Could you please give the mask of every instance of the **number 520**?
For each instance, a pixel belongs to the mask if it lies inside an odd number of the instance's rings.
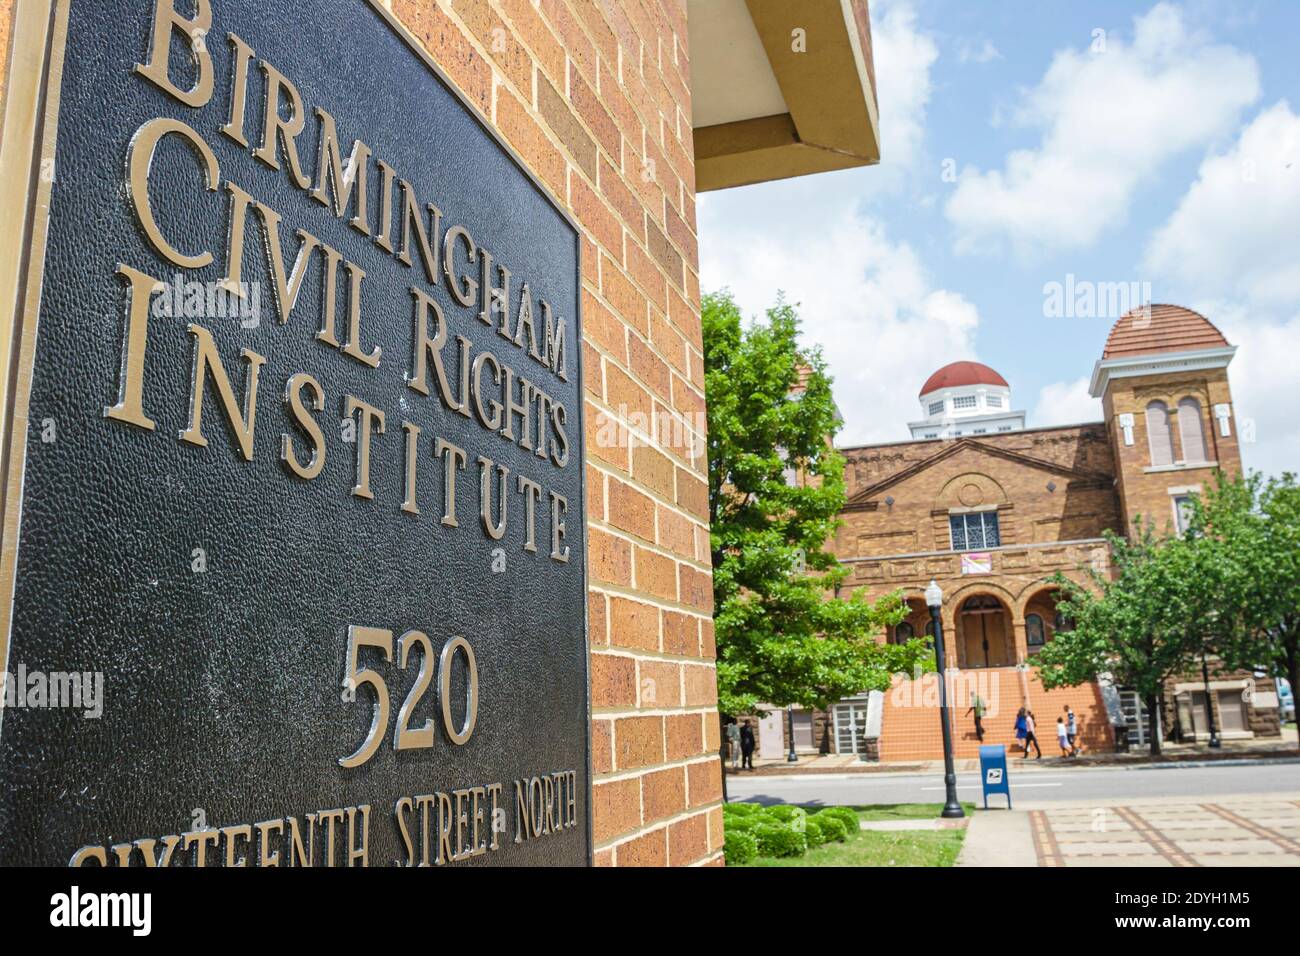
[[[463,637],[453,636],[443,647],[437,662],[438,693],[444,730],[453,744],[462,745],[468,741],[476,724],[478,701],[478,680],[476,660],[472,648]],[[362,646],[379,648],[387,661],[392,661],[393,635],[391,630],[352,625],[348,629],[348,652],[343,685],[354,690],[367,683],[375,695],[375,709],[369,732],[357,750],[349,756],[339,758],[340,765],[349,768],[360,766],[369,760],[379,748],[389,720],[390,706],[388,688],[383,678],[377,671],[358,667],[358,653]],[[393,743],[395,750],[428,748],[433,746],[434,724],[432,718],[416,729],[410,726],[414,709],[428,689],[433,677],[433,646],[428,636],[417,630],[409,630],[398,639],[399,667],[405,670],[411,649],[418,647],[421,655],[419,674],[398,713]],[[451,672],[457,650],[465,652],[468,678],[464,721],[459,730],[455,729],[451,706]]]

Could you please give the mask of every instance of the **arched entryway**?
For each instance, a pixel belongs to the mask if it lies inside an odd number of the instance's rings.
[[[957,629],[961,666],[965,668],[996,667],[1015,665],[1016,658],[1012,635],[1010,611],[1002,601],[990,594],[975,594],[963,600],[957,615]]]

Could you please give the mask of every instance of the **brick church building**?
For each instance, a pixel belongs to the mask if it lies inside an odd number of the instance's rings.
[[[1027,427],[1007,381],[995,370],[973,361],[956,362],[936,371],[919,389],[919,413],[906,441],[845,448],[848,500],[832,550],[852,572],[845,586],[865,590],[871,599],[902,589],[911,614],[879,640],[898,641],[932,631],[923,591],[932,578],[944,589],[942,620],[952,691],[951,709],[956,756],[975,757],[978,745],[968,708],[974,693],[986,704],[986,743],[1014,744],[1014,720],[1021,705],[1035,712],[1045,753],[1056,753],[1055,723],[1068,703],[1078,718],[1085,749],[1113,750],[1118,731],[1134,746],[1145,745],[1153,726],[1135,692],[1101,682],[1049,691],[1042,686],[1033,659],[1065,623],[1056,611],[1057,589],[1047,581],[1058,571],[1082,583],[1086,564],[1105,570],[1109,555],[1102,532],[1125,532],[1139,515],[1154,518],[1159,528],[1179,528],[1185,501],[1208,485],[1217,469],[1236,475],[1242,467],[1227,371],[1235,350],[1207,318],[1184,307],[1156,304],[1127,314],[1115,324],[1093,369],[1090,392],[1102,402],[1101,422]],[[886,762],[942,757],[935,675],[919,680],[897,679],[892,689],[840,701],[826,711],[794,711],[791,722],[797,751],[851,753]],[[1272,682],[1246,673],[1214,677],[1209,699],[1224,739],[1279,733]],[[1205,688],[1198,675],[1168,685],[1160,721],[1166,740],[1206,737]],[[768,754],[782,714],[765,720]]]

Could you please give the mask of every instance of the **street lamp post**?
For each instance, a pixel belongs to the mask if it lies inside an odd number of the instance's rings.
[[[787,757],[787,762],[797,762],[798,759],[795,748],[795,733],[793,719],[793,704],[787,705],[787,717],[789,732],[789,751]]]
[[[943,818],[964,818],[964,812],[957,797],[946,684],[946,671],[943,633],[940,614],[943,596],[941,589],[933,579],[925,591],[926,602],[930,610],[934,627],[936,663],[939,674],[939,695],[945,770],[946,802],[941,814]]]
[[[1212,749],[1219,749],[1221,745],[1213,710],[1213,704],[1206,656],[1203,651],[1202,658],[1202,673],[1205,690],[1205,709],[1209,733],[1208,747]]]

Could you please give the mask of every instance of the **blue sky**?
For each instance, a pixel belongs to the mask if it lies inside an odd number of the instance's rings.
[[[1269,473],[1300,470],[1300,75],[1294,44],[1300,32],[1300,2],[1087,3],[873,0],[871,6],[883,145],[881,165],[701,195],[699,207],[703,288],[731,287],[747,314],[761,313],[780,289],[800,305],[808,340],[824,346],[846,422],[841,445],[906,439],[906,422],[919,416],[916,393],[928,373],[953,359],[978,359],[1002,372],[1032,427],[1101,419],[1085,385],[1116,315],[1049,316],[1043,291],[1049,282],[1133,283],[1134,292],[1202,311],[1239,347],[1230,371],[1246,466]]]

